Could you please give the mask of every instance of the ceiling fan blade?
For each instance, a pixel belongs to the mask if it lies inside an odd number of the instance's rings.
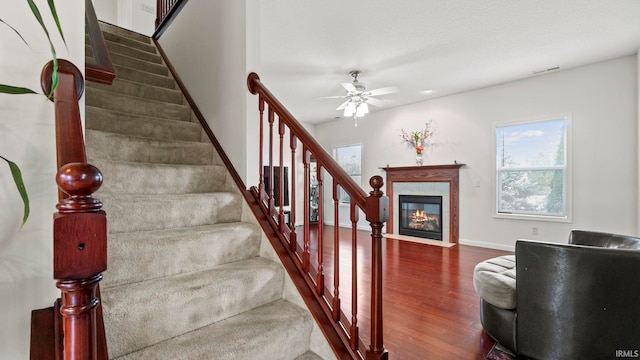
[[[342,86],[349,92],[357,92],[357,90],[353,84],[351,83],[341,83]]]
[[[350,101],[350,99],[344,102],[337,108],[335,109],[337,110],[341,110],[345,108]]]
[[[336,96],[331,96],[321,97],[319,98],[326,99],[336,99],[347,98],[347,96],[342,95],[338,95]]]
[[[398,92],[399,88],[396,86],[390,86],[388,87],[380,88],[365,92],[369,96],[376,96],[388,94]]]
[[[366,101],[368,103],[377,107],[382,107],[386,105],[386,101],[384,101],[379,99],[368,97]]]

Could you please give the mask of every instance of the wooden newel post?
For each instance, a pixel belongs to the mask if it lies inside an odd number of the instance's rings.
[[[64,360],[97,360],[97,330],[96,311],[100,302],[97,295],[99,281],[103,278],[101,273],[107,269],[106,216],[102,209],[102,203],[91,196],[102,185],[102,175],[98,169],[86,163],[71,163],[60,168],[56,178],[60,190],[69,195],[66,199],[61,199],[57,206],[59,212],[54,215],[54,278],[58,279],[57,286],[62,291],[62,303],[60,311],[63,317],[64,345]]]
[[[366,200],[366,220],[369,221],[372,229],[372,269],[371,292],[371,342],[366,352],[365,357],[366,360],[384,360],[388,359],[388,353],[384,347],[383,342],[383,322],[382,265],[382,228],[388,217],[388,197],[384,196],[382,191],[380,190],[384,184],[382,177],[376,175],[371,178],[369,183],[373,188]]]
[[[81,72],[71,63],[62,59],[58,59],[58,84],[54,92],[56,136],[56,145],[58,172],[56,176],[59,192],[58,212],[54,214],[53,228],[54,236],[54,264],[53,274],[62,293],[60,311],[62,318],[63,344],[64,360],[96,360],[98,356],[98,341],[103,341],[102,332],[98,335],[98,325],[102,330],[102,323],[97,314],[100,303],[98,285],[107,266],[107,236],[106,215],[99,200],[93,198],[92,194],[98,190],[102,184],[102,175],[97,168],[87,163],[78,101],[84,89],[84,82]],[[52,80],[53,65],[50,61],[43,69],[41,77],[41,85],[46,94],[50,91]]]

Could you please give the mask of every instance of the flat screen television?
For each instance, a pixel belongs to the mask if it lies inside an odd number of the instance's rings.
[[[274,192],[274,200],[275,206],[281,206],[280,201],[280,170],[279,166],[273,166]],[[282,206],[289,206],[289,192],[288,171],[288,167],[285,166],[283,169],[283,173],[284,193],[282,199]],[[263,173],[264,183],[265,187],[265,191],[269,196],[271,191],[270,184],[270,179],[273,177],[269,173],[269,166],[264,166]]]

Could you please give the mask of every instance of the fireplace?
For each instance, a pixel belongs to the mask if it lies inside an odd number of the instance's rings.
[[[399,221],[399,226],[398,230],[400,235],[406,235],[437,240],[442,240],[442,196],[408,195],[399,195],[398,217]]]

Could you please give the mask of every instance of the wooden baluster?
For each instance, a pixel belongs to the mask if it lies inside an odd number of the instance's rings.
[[[359,342],[359,334],[357,317],[358,309],[358,288],[357,247],[357,223],[359,219],[359,212],[352,200],[350,206],[350,214],[352,234],[351,233],[352,241],[352,280],[351,278],[352,286],[352,304],[351,314],[352,312],[350,331],[350,345],[352,350],[357,350]]]
[[[266,191],[264,184],[263,154],[264,138],[264,106],[265,102],[261,94],[259,97],[259,160],[259,175],[258,194],[260,201],[263,201],[263,195]]]
[[[310,269],[310,193],[310,166],[309,166],[311,155],[303,144],[303,155],[304,177],[304,187],[303,191],[304,203],[303,235],[303,249],[302,260],[303,270],[308,273]]]
[[[381,216],[382,212],[388,210],[388,200],[385,205],[383,198],[383,193],[380,189],[384,185],[382,177],[378,176],[373,176],[369,182],[373,188],[366,200],[366,209],[367,219],[370,223],[372,230],[371,238],[372,242],[371,307],[371,341],[369,349],[366,349],[365,360],[377,360],[388,359],[388,353],[385,349],[383,343],[383,314],[382,291],[382,228],[386,219]]]
[[[274,209],[275,205],[274,198],[274,182],[273,159],[273,134],[274,112],[270,105],[268,111],[269,137],[269,150],[268,148],[269,156],[268,174],[269,178],[268,195],[269,204],[268,202],[269,217],[272,217],[275,211]]]
[[[281,233],[285,234],[286,225],[284,213],[285,200],[284,191],[285,187],[284,170],[284,141],[285,127],[282,119],[278,117],[279,152],[279,163],[278,169],[279,173],[278,180],[278,192],[279,196],[278,201],[279,201],[278,218],[279,229]]]
[[[295,253],[297,250],[297,235],[295,230],[296,228],[296,185],[297,181],[296,164],[296,158],[297,138],[294,134],[290,134],[291,165],[291,195],[290,218],[290,231],[289,236],[290,246],[290,250]]]
[[[334,207],[334,271],[334,289],[332,307],[332,312],[333,320],[337,322],[340,320],[340,307],[339,288],[340,278],[339,271],[340,273],[339,258],[340,239],[339,232],[339,194],[338,196],[339,186],[336,179],[334,177],[332,187]]]
[[[322,165],[319,161],[317,164],[316,178],[318,183],[318,222],[317,226],[318,256],[318,271],[316,277],[316,290],[321,297],[324,293],[323,251],[323,223],[324,225],[323,216],[324,213],[323,208],[324,197],[323,194],[323,174]]]

